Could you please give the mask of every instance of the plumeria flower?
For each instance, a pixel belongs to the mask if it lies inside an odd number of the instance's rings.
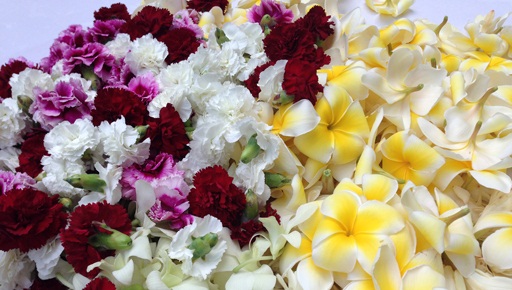
[[[408,180],[412,181],[417,185],[429,185],[436,176],[436,172],[445,162],[444,158],[430,146],[415,135],[409,134],[405,131],[401,131],[394,134],[381,144],[382,156],[382,169],[396,178],[401,182]]]
[[[210,273],[216,268],[227,248],[226,241],[219,239],[218,233],[222,230],[222,223],[216,218],[208,215],[201,220],[186,226],[176,233],[170,245],[168,250],[170,258],[182,261],[182,271],[186,274],[200,279],[205,280]]]
[[[474,21],[465,25],[465,28],[476,47],[489,55],[501,56],[507,52],[508,48],[508,43],[498,35],[498,32],[504,28],[504,24],[510,13],[508,13],[496,19],[494,10],[484,16],[480,15],[476,17]]]
[[[294,143],[301,152],[309,157],[325,164],[329,162],[335,164],[344,164],[353,161],[360,155],[363,150],[365,142],[365,138],[368,136],[369,130],[362,107],[358,101],[353,101],[348,94],[343,88],[329,86],[324,89],[324,97],[319,99],[315,107],[317,113],[320,117],[320,122],[313,130],[294,139]]]
[[[365,271],[370,272],[382,242],[390,235],[397,233],[405,226],[401,215],[396,209],[384,203],[374,200],[363,202],[359,196],[353,192],[344,190],[336,192],[326,198],[322,204],[320,211],[324,217],[317,225],[312,241],[312,259],[315,265],[331,271],[346,273],[352,272],[358,263]]]
[[[389,61],[385,76],[371,70],[362,77],[362,83],[379,96],[387,103],[384,107],[385,116],[401,129],[409,130],[411,123],[411,112],[421,116],[426,115],[433,107],[441,96],[443,89],[441,83],[447,72],[443,69],[434,69],[430,65],[422,64],[422,55],[416,50],[412,51],[406,48],[400,48],[393,51]]]
[[[497,211],[495,212],[489,212],[479,218],[474,227],[475,236],[480,240],[483,240],[482,247],[482,254],[485,261],[488,264],[492,267],[495,267],[501,271],[512,269],[512,257],[509,252],[504,250],[504,246],[510,243],[512,239],[512,212]]]
[[[380,14],[389,15],[396,17],[404,13],[414,2],[414,0],[366,0],[366,3],[369,8]]]
[[[273,133],[282,135],[285,140],[288,137],[296,137],[304,134],[310,131],[317,126],[320,121],[320,118],[315,110],[313,105],[307,100],[300,100],[298,102],[280,106],[276,113],[273,115],[272,131]]]

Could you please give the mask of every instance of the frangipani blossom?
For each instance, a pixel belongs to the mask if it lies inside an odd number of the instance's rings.
[[[411,125],[411,111],[416,114],[422,116],[428,114],[441,96],[443,89],[441,83],[447,72],[443,69],[434,69],[430,65],[422,64],[422,55],[417,51],[404,48],[394,50],[389,60],[387,70],[385,76],[380,74],[376,70],[371,70],[361,78],[362,83],[388,103],[384,107],[385,116],[400,129],[408,130]]]
[[[400,231],[405,225],[401,214],[394,208],[384,203],[374,200],[363,202],[358,195],[350,191],[342,191],[334,193],[326,198],[322,204],[320,211],[324,217],[317,225],[312,242],[312,258],[315,265],[334,272],[351,273],[358,263],[366,272],[370,273],[374,265],[375,260],[382,243],[387,237]]]
[[[483,239],[482,248],[483,257],[486,263],[493,267],[495,267],[502,271],[512,269],[512,256],[509,247],[512,240],[512,212],[491,212],[481,217],[474,226],[474,231],[476,238]]]
[[[367,6],[374,11],[380,14],[389,15],[396,17],[404,13],[414,2],[414,0],[366,0]]]
[[[316,111],[320,117],[320,122],[313,130],[294,139],[294,143],[300,152],[311,158],[324,163],[343,164],[356,160],[364,149],[365,141],[369,133],[369,128],[362,108],[359,102],[353,101],[348,94],[343,88],[329,86],[324,89],[325,96],[318,101],[315,107]]]
[[[307,100],[300,100],[300,101],[281,106],[278,111],[274,115],[272,132],[283,136],[292,137],[297,137],[310,131],[317,126],[320,121],[320,119],[311,102]]]
[[[436,175],[436,172],[445,162],[444,158],[426,143],[420,139],[415,135],[411,135],[404,131],[401,131],[394,134],[382,143],[382,169],[402,181],[409,180],[418,185],[429,185]]]

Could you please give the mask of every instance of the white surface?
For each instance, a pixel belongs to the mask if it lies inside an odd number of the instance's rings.
[[[130,13],[139,5],[140,0],[44,0],[40,1],[32,0],[18,0],[12,1],[0,0],[0,65],[4,64],[11,58],[23,56],[34,62],[38,62],[49,53],[49,47],[60,32],[72,24],[81,24],[85,27],[91,26],[93,19],[93,12],[104,6],[109,6],[113,3],[122,2],[126,4]],[[408,12],[398,17],[406,17],[412,20],[425,18],[435,23],[440,23],[445,15],[449,17],[449,22],[462,30],[467,22],[471,21],[478,15],[484,15],[494,9],[497,17],[512,12],[512,0],[416,0]],[[394,19],[388,16],[380,16],[366,7],[364,0],[340,0],[340,13],[346,13],[360,6],[367,23],[381,25],[390,24]]]

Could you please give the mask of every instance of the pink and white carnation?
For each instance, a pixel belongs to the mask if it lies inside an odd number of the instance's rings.
[[[202,38],[204,34],[203,30],[198,26],[200,16],[197,11],[193,10],[188,10],[184,9],[179,11],[173,15],[173,28],[180,28],[184,27],[193,31],[198,39]]]
[[[264,16],[266,15],[270,16],[270,20],[265,25],[272,27],[278,24],[285,23],[292,23],[294,16],[292,11],[286,8],[286,6],[282,3],[278,3],[273,0],[262,0],[260,5],[256,5],[247,11],[247,18],[249,22],[257,23],[260,24]]]
[[[189,208],[189,203],[187,199],[188,192],[185,194],[181,192],[179,187],[185,185],[187,190],[188,187],[181,177],[174,177],[167,181],[168,186],[159,186],[155,189],[156,203],[149,209],[148,216],[153,222],[169,222],[170,229],[178,230],[190,224],[194,221],[194,217],[186,212]],[[176,185],[172,186],[173,181]]]
[[[31,186],[35,184],[35,182],[32,177],[31,177],[25,173],[5,171],[0,170],[0,195],[2,195],[9,191],[13,189],[22,189]]]
[[[143,164],[134,164],[124,169],[121,180],[123,197],[134,200],[136,197],[135,184],[137,180],[143,180],[147,182],[155,189],[159,187],[165,187],[177,192],[180,195],[186,197],[190,191],[189,185],[183,179],[184,172],[178,169],[172,155],[165,153],[160,153],[153,160],[151,159],[146,160]]]
[[[142,99],[145,103],[149,103],[158,95],[159,91],[159,86],[154,76],[150,71],[146,73],[132,78],[128,84],[128,88]]]
[[[69,78],[68,82],[63,80],[56,82],[54,90],[42,90],[36,87],[34,90],[36,96],[34,102],[29,111],[33,116],[34,121],[38,122],[43,129],[50,130],[55,126],[63,121],[67,121],[73,123],[78,119],[91,119],[90,113],[94,106],[94,102],[90,95],[88,95],[87,90],[91,83],[78,78]]]
[[[108,80],[110,76],[110,71],[115,62],[115,58],[111,55],[106,47],[99,43],[89,43],[81,47],[67,50],[64,54],[64,73],[78,72],[90,69],[97,76],[103,80]]]

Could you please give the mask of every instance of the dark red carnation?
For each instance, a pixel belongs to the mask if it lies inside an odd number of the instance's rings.
[[[334,29],[330,26],[335,24],[331,21],[329,21],[330,17],[326,15],[325,11],[322,7],[318,6],[314,6],[313,8],[309,10],[305,17],[299,20],[301,25],[307,29],[311,33],[314,35],[315,39],[324,40],[332,34],[334,33]]]
[[[129,235],[131,231],[131,222],[125,209],[120,204],[112,205],[105,202],[101,203],[92,203],[76,207],[70,217],[69,226],[62,231],[60,235],[66,256],[67,261],[71,264],[76,272],[92,279],[101,271],[97,268],[87,273],[87,267],[91,264],[99,261],[107,257],[115,254],[114,250],[96,248],[89,244],[89,238],[100,232],[105,233],[109,233],[107,229],[102,228],[100,224],[104,224],[109,227],[125,234]]]
[[[163,35],[167,33],[172,26],[173,18],[172,14],[167,9],[150,6],[145,6],[136,16],[126,22],[122,27],[120,32],[129,34],[131,39],[134,40],[147,34],[150,33],[155,37],[153,38],[158,38]]]
[[[98,277],[100,278],[96,278],[91,281],[85,286],[84,290],[116,290],[115,283],[114,285],[111,281],[104,277]]]
[[[264,64],[257,67],[245,82],[245,85],[247,88],[251,93],[254,98],[258,98],[261,91],[261,88],[257,85],[260,79],[260,76],[261,72],[268,68],[270,66],[276,64],[273,62],[268,62]]]
[[[68,290],[69,288],[63,285],[60,281],[55,278],[46,280],[41,280],[37,275],[33,283],[30,288],[27,289],[32,290],[46,290],[50,289],[55,290]]]
[[[36,129],[26,135],[25,140],[21,146],[21,153],[18,157],[19,165],[16,169],[17,172],[25,172],[30,176],[34,178],[42,172],[43,168],[41,164],[41,157],[49,154],[44,146],[44,138],[48,132],[41,129]]]
[[[39,248],[46,244],[49,240],[55,237],[66,224],[67,214],[62,210],[63,206],[58,200],[59,196],[55,195],[51,197],[45,193],[32,188],[25,188],[23,189],[14,189],[9,191],[4,195],[0,196],[0,250],[4,251],[8,251],[12,249],[19,249],[23,252]]]
[[[126,124],[133,126],[145,125],[149,117],[149,114],[145,105],[141,99],[136,94],[125,88],[112,88],[103,88],[97,91],[97,95],[94,101],[95,109],[91,111],[92,122],[96,127],[103,121],[114,122],[122,116],[125,118]]]
[[[4,99],[12,97],[12,89],[9,83],[10,78],[15,74],[18,74],[27,68],[31,67],[29,63],[23,59],[14,59],[3,65],[0,69],[0,103]]]
[[[166,63],[170,64],[179,62],[188,58],[190,54],[195,53],[201,42],[196,38],[195,32],[185,27],[182,27],[171,30],[162,36],[157,39],[166,45],[168,49],[168,55],[166,59]]]
[[[109,8],[105,7],[100,8],[99,10],[94,12],[94,16],[95,20],[105,21],[114,19],[118,19],[126,21],[130,20],[130,15],[127,8],[124,4],[120,3],[113,3]]]
[[[266,205],[265,206],[265,210],[261,212],[260,213],[260,217],[268,217],[273,216],[275,217],[277,222],[280,223],[280,216],[277,212],[277,210],[273,209],[270,202],[267,201]]]
[[[151,156],[155,156],[162,152],[171,154],[175,160],[181,160],[188,154],[189,150],[188,143],[189,143],[189,139],[186,133],[185,127],[178,113],[172,105],[173,104],[169,104],[160,110],[160,117],[149,121],[149,127],[146,134],[151,140],[150,150]]]
[[[316,104],[317,99],[316,94],[323,91],[323,87],[318,82],[318,77],[316,71],[317,69],[315,65],[301,60],[292,59],[288,61],[285,67],[285,72],[282,87],[289,96],[294,96],[294,103],[302,99],[310,100],[313,105]]]
[[[229,4],[228,0],[188,0],[187,3],[187,8],[197,10],[195,11],[201,12],[205,12],[210,11],[213,7],[217,6],[221,8],[223,12],[224,11],[225,11],[228,4]]]
[[[203,217],[209,214],[216,217],[222,222],[223,226],[234,229],[240,226],[241,222],[241,218],[245,209],[246,199],[244,192],[237,187],[232,182],[233,178],[228,175],[227,171],[220,166],[216,166],[204,168],[195,174],[193,183],[194,187],[189,194],[188,198],[190,205],[190,213],[199,217]]]
[[[232,229],[231,235],[230,235],[233,240],[237,240],[239,243],[241,248],[248,244],[253,236],[258,232],[264,231],[265,229],[263,225],[259,220],[255,219],[247,221],[241,224],[241,226],[236,228]]]

